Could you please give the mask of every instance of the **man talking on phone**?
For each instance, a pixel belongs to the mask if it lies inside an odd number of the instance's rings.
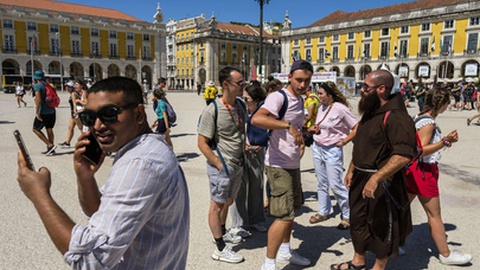
[[[189,237],[189,199],[185,178],[174,153],[160,135],[152,133],[147,122],[141,86],[136,82],[126,77],[112,77],[95,83],[88,91],[88,101],[80,117],[84,125],[90,127],[89,131],[81,135],[75,146],[74,167],[77,176],[78,194],[79,200],[84,213],[89,216],[88,225],[75,224],[56,203],[49,191],[51,185],[50,172],[46,167],[37,172],[28,169],[24,157],[19,153],[18,162],[18,179],[21,189],[34,205],[40,216],[52,241],[63,255],[66,262],[74,269],[185,269]],[[117,152],[105,186],[99,189],[94,175],[102,165],[106,152]],[[87,139],[91,132],[102,150],[98,164],[94,165],[84,155],[91,142]]]

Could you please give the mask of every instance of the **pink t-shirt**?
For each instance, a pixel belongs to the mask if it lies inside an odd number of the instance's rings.
[[[351,130],[359,121],[358,117],[353,114],[350,109],[341,103],[337,102],[334,102],[332,107],[328,114],[325,118],[320,125],[321,133],[317,135],[314,135],[314,140],[319,144],[325,146],[330,146],[335,144],[345,138],[349,134]],[[315,123],[318,124],[324,117],[328,110],[329,105],[321,104],[319,109],[317,115]]]
[[[265,166],[278,167],[286,169],[296,169],[300,168],[300,147],[294,144],[294,139],[287,129],[274,129],[271,134],[265,158]],[[284,88],[283,91],[287,94],[288,102],[288,106],[284,118],[279,120],[289,122],[300,131],[303,123],[304,114],[303,109],[303,100],[301,96],[297,97]],[[276,118],[283,105],[284,97],[279,91],[269,94],[262,107],[269,111],[272,117]]]

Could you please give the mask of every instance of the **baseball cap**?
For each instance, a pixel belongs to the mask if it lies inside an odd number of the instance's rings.
[[[292,73],[296,70],[297,70],[301,69],[311,71],[313,74],[313,67],[308,61],[304,60],[297,60],[295,61],[294,61],[291,67],[290,73]]]
[[[72,81],[70,81],[66,83],[65,86],[68,86],[73,88],[74,86],[74,82]]]

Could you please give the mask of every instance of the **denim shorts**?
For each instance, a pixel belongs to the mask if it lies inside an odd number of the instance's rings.
[[[243,166],[227,165],[228,168],[223,168],[219,171],[216,167],[208,163],[207,164],[207,172],[209,179],[210,190],[210,194],[211,200],[220,203],[226,203],[228,199],[235,199],[236,196],[243,180]],[[226,174],[228,169],[228,175]]]

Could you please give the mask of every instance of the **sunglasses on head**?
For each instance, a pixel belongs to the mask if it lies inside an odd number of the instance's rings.
[[[130,103],[124,106],[118,107],[113,105],[104,107],[97,112],[92,110],[86,109],[79,113],[79,117],[83,125],[90,127],[94,125],[97,118],[104,124],[107,125],[112,124],[118,121],[118,115],[124,110],[133,108],[137,106],[137,103]]]

